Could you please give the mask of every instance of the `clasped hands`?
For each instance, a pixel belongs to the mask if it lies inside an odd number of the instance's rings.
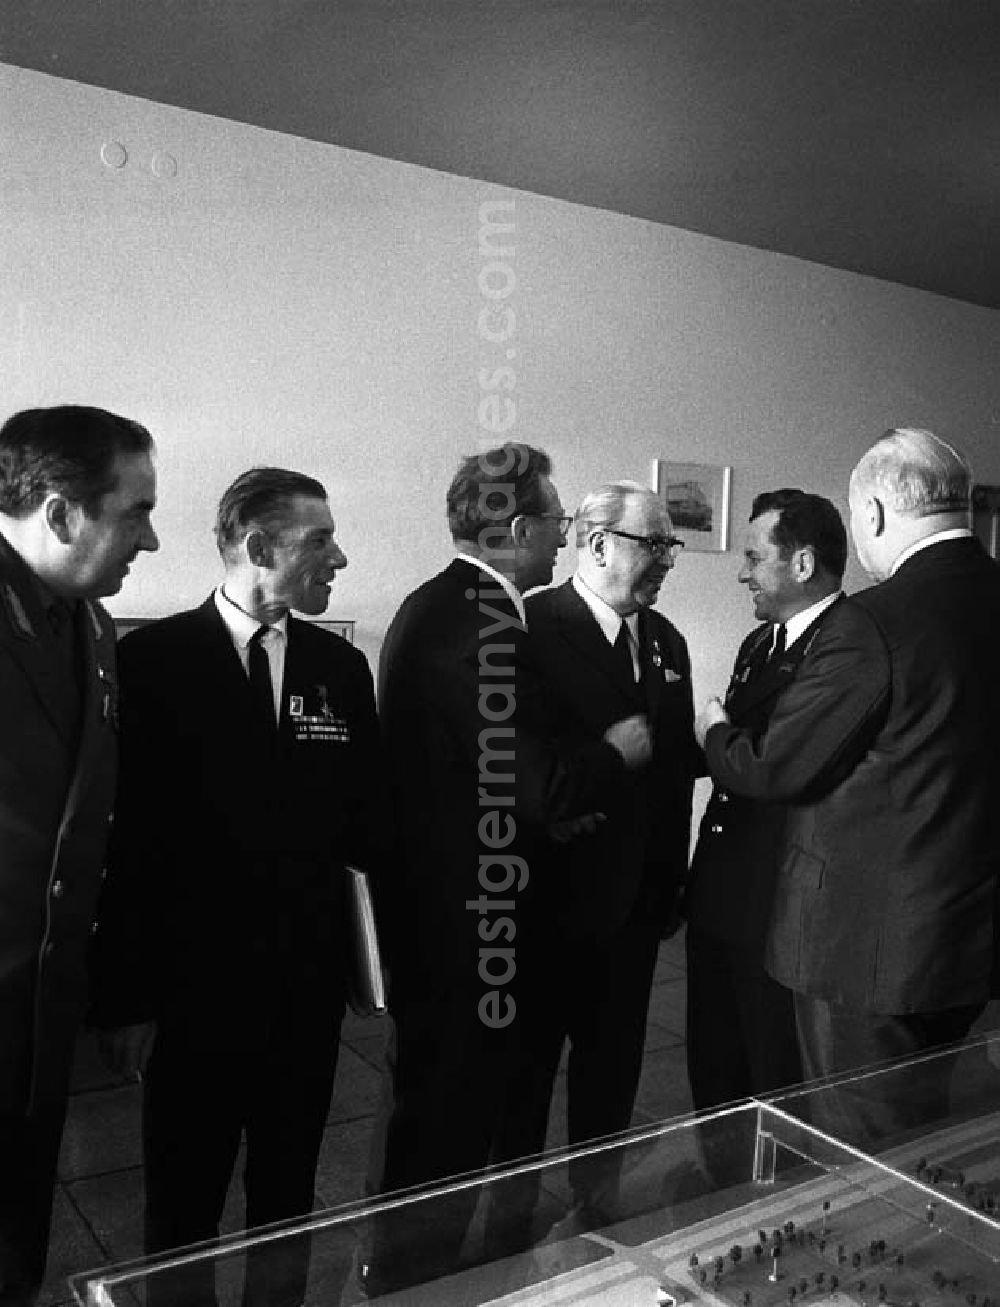
[[[652,735],[647,717],[643,714],[636,714],[613,723],[604,733],[603,740],[614,748],[620,754],[626,769],[633,770],[648,764],[652,756]],[[551,823],[546,831],[554,843],[564,844],[582,836],[592,836],[606,819],[606,814],[600,811],[589,813]]]

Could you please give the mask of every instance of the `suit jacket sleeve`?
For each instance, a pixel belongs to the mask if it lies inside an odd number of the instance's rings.
[[[445,755],[454,748],[465,749],[469,766],[477,765],[483,732],[495,724],[500,735],[513,730],[513,738],[500,745],[513,751],[516,815],[528,825],[541,826],[595,811],[621,783],[626,771],[619,751],[600,740],[570,747],[553,736],[547,707],[548,691],[533,653],[530,635],[511,618],[501,632],[506,648],[495,665],[505,673],[494,679],[483,676],[480,639],[455,637],[454,643],[423,639],[420,656],[409,669],[401,669],[399,648],[411,649],[421,633],[413,628],[422,613],[406,613],[383,647],[379,701],[384,726],[412,713],[417,723],[432,724]]]
[[[810,802],[832,790],[857,766],[886,718],[891,685],[889,653],[874,619],[861,607],[846,600],[838,604],[816,636],[794,682],[785,690],[765,731],[759,736],[726,723],[711,727],[705,741],[705,754],[711,775],[718,785],[741,796],[772,802]]]

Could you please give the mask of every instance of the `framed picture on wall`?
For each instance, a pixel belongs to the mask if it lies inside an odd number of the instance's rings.
[[[333,619],[329,620],[319,620],[311,623],[342,637],[350,643],[354,644],[355,624],[355,619]]]
[[[993,559],[1000,559],[1000,486],[975,485],[972,491],[971,514],[971,525],[974,532]]]
[[[340,636],[349,642],[354,643],[355,619],[316,620],[313,624]],[[116,638],[120,639],[131,631],[156,619],[144,617],[115,617]]]
[[[680,463],[656,458],[653,465],[652,481],[654,489],[663,499],[670,514],[675,534],[683,540],[688,550],[715,552],[725,552],[728,547],[731,467],[697,463]]]

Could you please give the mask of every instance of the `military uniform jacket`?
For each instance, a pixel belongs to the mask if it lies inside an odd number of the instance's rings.
[[[334,988],[345,976],[347,953],[343,865],[350,861],[372,868],[386,819],[380,782],[373,683],[364,655],[341,638],[289,615],[279,729],[268,728],[255,704],[247,675],[211,596],[201,607],[149,624],[127,635],[120,644],[121,710],[121,774],[106,888],[93,952],[96,1023],[115,1026],[208,1004],[240,1003],[241,988],[258,981],[253,971],[288,970],[328,958],[328,971],[315,981]],[[281,947],[271,939],[277,922],[286,922],[289,936]]]
[[[704,749],[713,778],[729,790],[790,805],[780,856],[766,965],[775,978],[792,989],[860,1011],[896,1015],[976,1004],[989,998],[996,945],[996,897],[1000,860],[1000,752],[997,748],[1000,702],[995,636],[1000,627],[1000,570],[973,538],[935,542],[909,557],[890,579],[834,605],[761,736],[724,723],[709,730]]]
[[[0,539],[0,945],[0,1113],[19,1112],[62,1098],[66,1091],[77,1029],[86,1004],[86,950],[101,880],[115,781],[115,643],[112,621],[100,605],[84,601],[77,606],[76,651],[82,659],[82,693],[67,685],[53,653],[41,600],[25,564]]]
[[[721,942],[740,946],[762,956],[771,910],[778,851],[785,820],[784,805],[745,798],[716,784],[703,815],[685,897],[685,916],[698,930]],[[781,694],[787,689],[830,607],[805,629],[784,654],[769,660],[774,628],[769,622],[755,628],[740,645],[724,702],[733,725],[757,735],[764,731]]]
[[[541,852],[537,877],[540,902],[555,927],[572,936],[595,938],[613,936],[640,903],[664,926],[673,910],[687,870],[693,781],[701,760],[694,740],[690,662],[684,638],[666,618],[651,609],[639,612],[640,681],[629,678],[585,602],[570,583],[530,596],[526,604],[530,648],[545,695],[547,730],[565,749],[600,740],[609,725],[631,715],[645,712],[653,730],[653,756],[649,766],[633,771],[621,770],[597,797],[595,808],[606,815],[593,834],[582,834],[567,843],[551,842]]]

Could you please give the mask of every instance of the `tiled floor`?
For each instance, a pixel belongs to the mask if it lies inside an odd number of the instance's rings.
[[[80,1040],[59,1170],[48,1277],[39,1307],[73,1302],[66,1280],[70,1274],[141,1255],[142,1184],[138,1087],[120,1084],[104,1070],[91,1037],[84,1035]],[[317,1175],[317,1205],[327,1207],[362,1198],[372,1120],[378,1097],[387,1020],[363,1020],[349,1015],[344,1027],[337,1079]],[[689,1111],[690,1099],[685,1076],[683,940],[678,936],[662,946],[651,1000],[644,1065],[635,1114],[637,1125]],[[550,1122],[549,1147],[565,1144],[565,1071],[559,1074]],[[224,1226],[229,1229],[240,1228],[240,1198],[237,1178],[231,1189]]]

